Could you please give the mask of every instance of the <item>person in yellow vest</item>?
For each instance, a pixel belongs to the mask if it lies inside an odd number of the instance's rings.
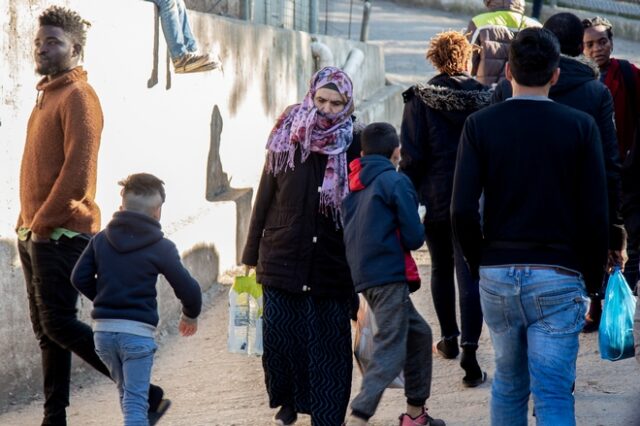
[[[483,0],[489,11],[475,16],[470,22],[467,29],[467,36],[470,42],[479,47],[473,52],[471,74],[481,83],[489,86],[504,78],[504,68],[508,58],[508,47],[511,41],[520,30],[530,27],[542,27],[538,21],[524,15],[525,5],[524,0]]]

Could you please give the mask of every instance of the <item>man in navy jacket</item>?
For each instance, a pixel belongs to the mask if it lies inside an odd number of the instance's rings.
[[[599,289],[607,257],[608,217],[606,183],[603,156],[598,128],[592,116],[552,101],[548,97],[550,87],[559,77],[560,46],[556,37],[548,29],[525,29],[519,33],[510,48],[506,74],[513,88],[513,98],[472,114],[465,123],[458,152],[451,211],[454,234],[473,273],[480,276],[481,305],[495,348],[496,371],[492,386],[491,419],[493,425],[526,425],[529,393],[533,391],[539,425],[575,425],[573,387],[579,342],[578,336],[583,326],[588,302],[586,290]],[[482,228],[479,215],[479,198],[483,192],[485,199]]]

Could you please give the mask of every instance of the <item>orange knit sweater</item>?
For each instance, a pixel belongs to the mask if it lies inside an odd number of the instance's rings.
[[[100,211],[95,202],[98,151],[103,124],[102,110],[96,93],[87,82],[87,73],[79,66],[49,81],[46,77],[37,84],[38,98],[28,123],[26,141],[22,160],[20,178],[20,194],[21,210],[17,227],[27,227],[40,236],[49,236],[54,228],[63,228],[78,232],[93,234],[100,230]]]

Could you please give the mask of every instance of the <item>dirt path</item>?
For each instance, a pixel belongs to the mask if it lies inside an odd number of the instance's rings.
[[[267,402],[260,359],[226,353],[226,330],[227,318],[226,293],[229,287],[221,286],[209,292],[210,305],[201,318],[199,334],[188,339],[173,335],[165,337],[154,367],[154,381],[164,387],[174,404],[161,423],[168,426],[243,425],[267,425],[273,413]],[[640,372],[634,360],[627,360],[614,363],[600,360],[597,351],[597,334],[581,336],[581,348],[578,363],[578,379],[576,391],[576,410],[579,425],[640,425],[635,415],[640,397]],[[465,389],[461,384],[462,375],[456,360],[444,360],[435,355],[432,395],[429,401],[432,413],[445,419],[448,425],[488,425],[490,381],[477,389]],[[69,426],[109,426],[122,424],[114,385],[98,376],[95,384],[73,391],[69,413]],[[404,403],[402,392],[396,389],[387,391],[378,412],[370,424],[377,426],[395,425]],[[0,425],[13,426],[37,425],[41,419],[41,400],[0,416]],[[427,283],[413,296],[413,300],[432,326],[435,335],[439,334]],[[493,353],[485,326],[478,355],[481,365],[493,376]],[[417,258],[423,278],[429,276],[428,253],[423,250],[418,253]],[[361,382],[359,372],[354,368],[353,396],[357,391]],[[299,426],[310,426],[308,416],[301,416]]]

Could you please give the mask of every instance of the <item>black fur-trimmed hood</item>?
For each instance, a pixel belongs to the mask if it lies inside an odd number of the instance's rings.
[[[475,111],[489,105],[492,93],[487,86],[485,86],[466,73],[462,73],[455,75],[449,75],[442,73],[433,77],[425,84],[419,84],[408,90],[428,107],[434,110],[444,113],[467,113]]]
[[[414,98],[443,119],[450,122],[455,126],[461,126],[468,115],[490,104],[492,92],[468,74],[464,73],[451,76],[443,73],[437,75],[424,84],[420,84],[413,86],[404,93],[405,103]]]
[[[448,87],[437,86],[430,84],[424,85],[420,84],[413,87],[414,92],[417,97],[429,107],[439,111],[474,111],[489,105],[492,92],[486,89],[480,90],[473,90],[455,89]]]

